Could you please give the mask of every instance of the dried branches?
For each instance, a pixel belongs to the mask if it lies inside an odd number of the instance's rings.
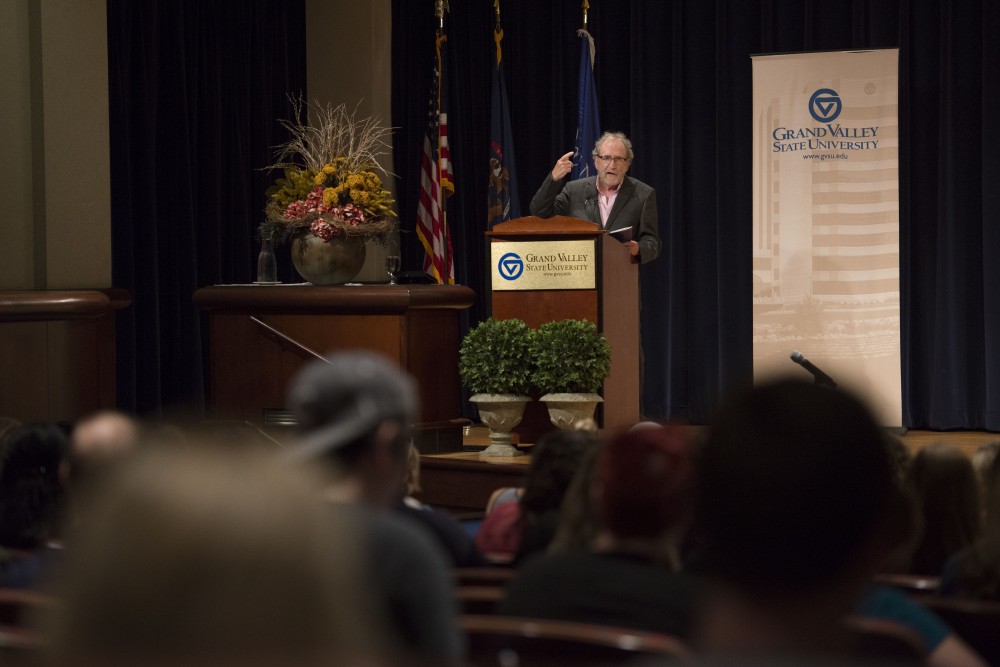
[[[279,121],[291,134],[290,140],[275,147],[276,162],[268,169],[303,168],[318,173],[325,165],[333,164],[340,158],[342,167],[352,172],[376,169],[386,176],[390,175],[379,163],[380,158],[389,155],[391,147],[386,140],[392,129],[383,125],[378,119],[371,116],[361,119],[356,119],[357,109],[349,113],[345,104],[334,106],[331,102],[323,105],[316,101],[307,104],[301,97],[291,97],[294,109],[294,119]],[[303,118],[303,113],[313,117],[313,122]]]

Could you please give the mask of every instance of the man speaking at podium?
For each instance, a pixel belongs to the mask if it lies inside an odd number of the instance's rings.
[[[656,258],[660,251],[655,190],[650,186],[626,175],[634,157],[631,143],[622,132],[605,132],[595,143],[593,155],[597,173],[596,178],[583,178],[570,182],[564,180],[572,169],[573,151],[561,156],[530,203],[530,214],[544,218],[561,215],[592,221],[622,241],[632,256],[638,256],[641,263],[646,263]]]

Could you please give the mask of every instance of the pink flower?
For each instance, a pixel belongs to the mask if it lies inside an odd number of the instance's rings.
[[[365,218],[364,211],[352,203],[348,203],[341,207],[335,207],[332,211],[336,216],[346,224],[356,226],[361,223],[365,222]]]
[[[294,201],[286,207],[283,216],[287,219],[300,219],[306,216],[309,212],[304,202],[300,201]]]
[[[330,209],[323,204],[323,187],[318,187],[311,191],[304,201],[299,200],[291,203],[287,206],[283,214],[286,219],[301,219],[312,213],[322,213],[326,212]]]
[[[321,219],[317,219],[310,225],[310,231],[316,236],[327,242],[333,237],[339,235],[339,230],[328,223]]]
[[[323,203],[323,187],[321,186],[314,189],[306,198],[305,204],[309,211],[310,212],[317,212],[321,213],[327,210]]]

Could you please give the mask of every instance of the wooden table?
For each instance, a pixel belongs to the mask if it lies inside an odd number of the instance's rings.
[[[286,422],[290,417],[285,409],[285,397],[290,380],[306,362],[335,350],[365,349],[379,352],[410,373],[417,381],[422,407],[418,431],[423,452],[461,450],[461,397],[458,370],[458,352],[461,340],[459,312],[474,303],[475,295],[470,288],[454,285],[388,285],[320,286],[299,284],[291,285],[227,285],[199,288],[192,299],[208,315],[210,332],[209,407],[215,419],[242,420],[265,426]]]
[[[523,486],[530,462],[530,456],[510,457],[481,457],[479,453],[466,452],[436,455],[421,456],[421,483],[422,491],[419,497],[423,502],[448,511],[459,516],[482,513],[492,492],[498,488]]]
[[[130,296],[125,290],[109,288],[89,290],[44,290],[0,291],[0,414],[25,422],[46,421],[72,421],[98,410],[116,408],[116,339],[115,312],[131,304]]]

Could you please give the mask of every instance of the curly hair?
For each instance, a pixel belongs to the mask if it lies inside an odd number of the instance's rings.
[[[583,454],[597,445],[598,439],[594,432],[579,430],[557,430],[542,435],[532,450],[532,459],[525,483],[525,490],[520,499],[523,519],[527,526],[545,512],[559,509],[561,502],[579,466]]]

